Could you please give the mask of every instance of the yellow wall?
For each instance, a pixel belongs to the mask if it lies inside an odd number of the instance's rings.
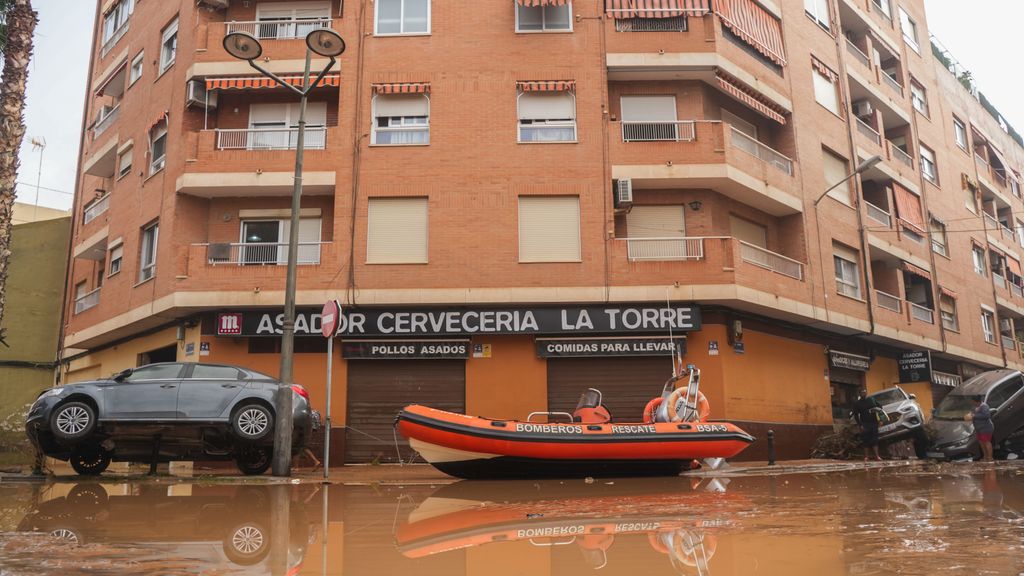
[[[134,339],[129,341],[85,356],[72,361],[66,366],[62,368],[63,372],[62,382],[72,383],[99,377],[107,377],[126,368],[136,367],[139,354],[171,345],[176,343],[177,330],[174,326],[153,334]],[[178,359],[183,360],[183,343],[178,344]]]
[[[914,394],[925,418],[929,420],[933,404],[931,386],[929,382],[910,383],[900,384],[899,379],[898,364],[895,359],[876,357],[866,377],[867,392],[872,393],[898,385],[909,394]]]
[[[526,419],[530,412],[547,410],[547,365],[545,360],[537,357],[533,336],[504,336],[497,338],[475,338],[471,344],[491,345],[491,358],[469,358],[466,364],[466,413],[499,419]]]

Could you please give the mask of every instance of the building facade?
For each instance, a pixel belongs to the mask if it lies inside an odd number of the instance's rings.
[[[774,428],[784,456],[803,457],[814,438],[844,416],[862,385],[877,390],[903,381],[925,408],[962,378],[993,367],[1021,367],[1023,221],[1019,171],[1024,164],[1022,141],[930,39],[922,0],[506,0],[465,4],[426,0],[141,2],[109,0],[98,7],[75,217],[62,378],[79,381],[150,361],[228,361],[277,375],[297,109],[295,98],[223,51],[222,39],[232,31],[248,31],[262,41],[262,65],[292,82],[303,73],[306,33],[331,26],[349,47],[310,98],[300,231],[296,380],[311,389],[314,405],[324,410],[326,345],[318,333],[320,307],[335,298],[345,307],[335,365],[332,409],[338,455],[350,463],[396,459],[391,421],[401,405],[421,403],[498,418],[525,418],[530,411],[570,409],[585,387],[600,387],[615,418],[634,419],[672,371],[668,353],[675,345],[700,369],[714,417],[733,420],[757,435]],[[859,163],[877,155],[882,161],[844,182]],[[930,369],[906,370],[916,353]],[[764,457],[760,442],[746,456]]]

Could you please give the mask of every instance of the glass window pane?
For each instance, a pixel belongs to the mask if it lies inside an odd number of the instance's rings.
[[[570,27],[570,22],[571,14],[570,5],[566,4],[561,6],[548,5],[545,9],[545,29],[552,30],[568,30]]]
[[[194,366],[191,379],[228,379],[235,380],[240,379],[241,373],[235,368],[224,366],[214,366],[198,364]]]
[[[401,33],[401,8],[402,0],[377,0],[377,33]]]
[[[132,381],[175,378],[179,377],[183,364],[171,363],[144,367],[136,369],[125,380],[130,382]]]
[[[429,0],[404,0],[405,4],[404,17],[404,27],[403,32],[408,33],[425,32],[429,32],[428,22],[429,4]]]
[[[525,31],[543,30],[543,7],[528,7],[517,4],[518,22],[518,29]]]

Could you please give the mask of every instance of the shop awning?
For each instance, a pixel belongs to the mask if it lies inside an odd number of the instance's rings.
[[[372,84],[372,90],[374,94],[426,94],[430,93],[430,83],[390,83],[388,84]]]
[[[639,17],[640,18],[663,18],[676,17],[685,15],[702,16],[710,12],[710,0],[606,0],[606,12],[614,18],[618,19]],[[518,0],[522,4],[524,0]]]
[[[786,66],[786,60],[782,34],[781,22],[752,0],[714,0],[714,10],[726,27],[761,54],[780,66]]]
[[[940,285],[939,289],[942,294],[954,300],[958,299],[957,293],[945,287]]]
[[[531,7],[556,6],[560,6],[568,4],[568,0],[517,0],[517,4],[527,7]]]
[[[929,281],[933,280],[932,279],[931,273],[919,267],[908,262],[901,262],[901,269],[909,273],[917,276]]]
[[[229,89],[272,89],[281,87],[275,80],[261,76],[249,76],[245,77],[234,77],[206,78],[206,90],[218,89],[222,90]],[[340,74],[326,74],[317,86],[332,86],[336,87],[340,85]],[[302,87],[304,83],[304,76],[282,76],[281,79],[293,86]],[[314,80],[316,76],[311,76],[310,81]]]
[[[920,198],[895,181],[892,183],[898,218],[901,225],[917,233],[922,235],[926,234],[925,225],[923,218],[923,212]]]
[[[575,81],[571,80],[553,80],[551,81],[517,81],[516,85],[518,89],[524,92],[570,91],[575,90]]]
[[[785,112],[763,95],[722,71],[718,70],[716,74],[720,88],[732,97],[766,117],[783,125],[786,124]]]

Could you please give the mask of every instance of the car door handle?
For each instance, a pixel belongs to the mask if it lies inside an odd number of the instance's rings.
[[[162,385],[159,387],[167,389],[168,388],[176,388],[176,385],[168,384],[164,384],[166,385]]]
[[[240,387],[236,384],[228,384],[224,383],[226,384],[221,384],[221,387],[223,388],[227,388],[231,389]]]

